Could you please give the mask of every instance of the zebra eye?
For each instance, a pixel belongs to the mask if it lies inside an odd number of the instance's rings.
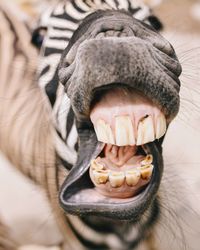
[[[44,38],[47,32],[47,28],[45,27],[38,27],[40,28],[35,28],[37,29],[33,30],[32,35],[31,42],[36,48],[40,49],[42,45]]]

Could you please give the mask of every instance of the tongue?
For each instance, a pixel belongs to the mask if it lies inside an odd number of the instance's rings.
[[[106,144],[104,148],[104,152],[105,158],[104,156],[105,161],[112,163],[112,166],[116,166],[116,168],[122,167],[125,163],[126,163],[136,154],[137,150],[137,146],[119,146],[108,144]]]

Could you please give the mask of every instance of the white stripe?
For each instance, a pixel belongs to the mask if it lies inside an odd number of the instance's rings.
[[[94,0],[95,5],[98,6],[102,5],[102,1],[100,0]]]
[[[136,8],[141,7],[142,8],[143,6],[144,5],[141,6],[141,1],[139,0],[129,0],[132,8]]]
[[[78,136],[76,126],[77,125],[73,124],[72,128],[68,136],[67,140],[67,144],[69,147],[74,148],[75,145],[78,139]]]
[[[60,138],[56,131],[55,130],[54,137],[55,141],[56,151],[60,157],[69,163],[73,165],[74,165],[77,159],[77,155],[76,151],[71,148],[68,147]]]
[[[53,107],[53,115],[55,118],[57,114],[60,106],[60,104],[62,101],[62,99],[65,93],[64,88],[64,86],[63,85],[59,83],[57,90],[56,96],[56,100]],[[55,125],[57,124],[56,118],[55,121],[56,122]]]
[[[104,2],[114,9],[118,8],[117,7],[114,0],[107,0]]]
[[[53,12],[53,15],[63,15],[65,13],[64,8],[65,4],[61,3],[58,3],[55,8]]]
[[[63,40],[52,40],[51,38],[47,38],[45,41],[44,47],[45,46],[47,48],[51,48],[64,50],[66,48],[68,44],[68,42]]]
[[[140,10],[134,14],[134,17],[137,19],[142,21],[143,20],[149,16],[150,15],[150,11],[148,7],[146,6],[140,6],[142,7],[141,10]]]
[[[42,58],[41,63],[39,66],[39,72],[41,73],[43,69],[47,66],[50,66],[50,68],[44,75],[39,78],[39,86],[42,88],[44,88],[49,82],[53,77],[55,73],[57,66],[60,60],[61,55],[59,54],[53,54]]]
[[[74,0],[74,1],[78,7],[84,11],[87,11],[85,12],[90,11],[90,8],[81,0]]]
[[[54,8],[54,6],[50,6],[47,10],[46,9],[42,15],[41,14],[39,25],[42,26],[48,27],[50,16]]]
[[[60,28],[66,28],[74,30],[78,28],[78,24],[75,23],[71,21],[64,19],[60,19],[55,17],[51,17],[49,20],[49,25],[52,26]]]
[[[62,37],[71,38],[73,34],[73,32],[68,30],[57,30],[52,27],[50,27],[48,33],[49,37],[55,37],[59,38]]]
[[[128,9],[129,6],[128,5],[128,0],[118,0],[119,4],[118,8],[121,9],[129,10]]]
[[[80,20],[84,18],[86,18],[84,17],[90,13],[82,13],[77,11],[74,7],[71,2],[67,2],[66,6],[65,7],[66,13],[70,14],[68,15],[78,20]]]
[[[123,247],[122,243],[116,235],[109,233],[105,233],[105,234],[97,232],[85,224],[77,217],[70,215],[68,215],[68,217],[73,226],[80,235],[84,238],[88,240],[97,244],[106,244],[112,249],[123,249],[124,245]]]
[[[67,116],[69,112],[70,106],[70,100],[67,96],[65,92],[62,98],[62,100],[59,106],[59,109],[57,113],[57,121],[59,130],[63,138],[66,138],[66,128]]]

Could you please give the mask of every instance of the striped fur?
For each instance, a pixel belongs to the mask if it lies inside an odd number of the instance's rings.
[[[134,225],[120,222],[106,229],[105,224],[95,223],[96,217],[92,222],[86,218],[80,218],[72,216],[65,216],[58,203],[58,191],[67,173],[61,166],[70,169],[76,160],[77,154],[77,133],[74,121],[74,115],[70,106],[69,100],[64,93],[63,85],[58,85],[57,68],[62,52],[80,21],[87,15],[98,8],[128,9],[138,18],[148,22],[149,10],[143,4],[141,8],[134,4],[139,1],[109,0],[104,1],[98,0],[90,1],[74,0],[72,1],[60,1],[57,5],[50,8],[41,18],[40,25],[47,28],[47,34],[39,57],[37,52],[30,43],[30,33],[26,27],[5,4],[0,3],[0,44],[1,48],[0,61],[0,75],[1,79],[0,90],[1,103],[0,108],[1,125],[0,136],[0,149],[17,168],[27,176],[44,187],[46,191],[56,218],[65,238],[65,249],[75,250],[88,249],[134,249],[145,236],[150,238],[150,230],[153,226],[159,213],[158,200],[153,204],[151,208],[141,221],[141,225]],[[45,93],[47,93],[51,106],[48,103]],[[8,245],[6,250],[11,249]]]

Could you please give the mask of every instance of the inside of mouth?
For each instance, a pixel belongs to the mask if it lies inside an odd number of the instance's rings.
[[[124,146],[120,147],[115,145],[105,144],[104,148],[100,154],[96,159],[92,160],[91,165],[89,171],[90,178],[93,184],[95,189],[98,193],[111,198],[119,198],[121,199],[133,197],[143,190],[150,180],[152,175],[153,169],[153,156],[149,154],[147,155],[141,146]]]
[[[76,177],[72,184],[69,184],[65,199],[73,203],[80,202],[85,203],[89,202],[107,204],[120,204],[134,200],[147,191],[153,179],[154,173],[153,157],[147,149],[146,151],[146,145],[162,137],[166,131],[166,120],[164,115],[160,109],[149,99],[137,91],[117,87],[112,89],[100,90],[92,102],[90,118],[94,128],[95,134],[98,141],[103,143],[103,147],[89,163],[85,164],[84,168],[80,165],[82,174]],[[81,149],[86,152],[85,147]],[[89,142],[84,145],[89,145]]]
[[[110,88],[97,90],[91,106],[91,111],[90,118],[93,124],[98,140],[105,143],[104,148],[98,157],[92,161],[89,171],[90,180],[91,180],[97,193],[110,198],[117,198],[121,199],[133,197],[139,193],[149,184],[153,170],[153,159],[151,155],[147,155],[143,147],[145,144],[156,140],[163,136],[166,130],[166,119],[159,107],[148,98],[138,91],[118,86],[114,88]]]
[[[154,167],[153,162],[153,157],[149,150],[147,150],[146,145],[139,146],[132,157],[126,162],[120,166],[113,165],[113,166],[104,164],[103,168],[98,164],[103,161],[107,164],[106,155],[106,144],[103,144],[103,146],[96,157],[92,158],[91,163],[88,167],[86,172],[70,185],[67,192],[65,192],[65,198],[69,203],[74,204],[78,203],[79,204],[114,204],[118,205],[133,201],[137,199],[142,195],[149,185],[153,176],[153,171]],[[110,173],[112,176],[113,172],[122,172],[129,175],[128,185],[127,182],[127,176],[125,176],[122,184],[111,187],[110,183]],[[101,178],[102,171],[107,170],[108,176],[107,180]],[[101,172],[97,179],[94,179],[92,171]],[[136,163],[128,165],[129,160]],[[97,180],[100,176],[99,183]],[[113,179],[111,181],[113,184]]]

